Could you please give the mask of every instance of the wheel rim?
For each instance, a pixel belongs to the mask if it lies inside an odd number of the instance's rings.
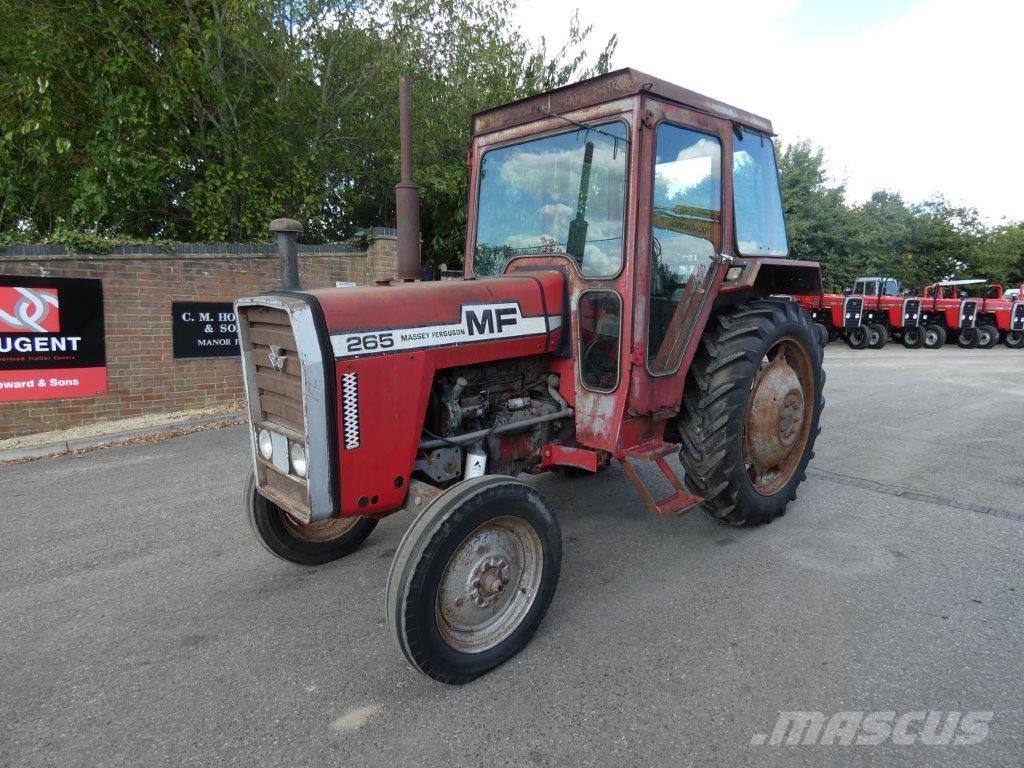
[[[755,491],[766,496],[776,493],[790,481],[799,467],[810,433],[814,404],[814,374],[810,357],[802,345],[794,339],[788,337],[778,341],[768,350],[754,379],[748,398],[743,443],[747,476]]]
[[[1024,344],[1024,332],[1018,331],[1012,331],[1007,334],[1006,339],[1007,343],[1011,345],[1017,345]]]
[[[326,543],[338,539],[350,531],[360,518],[356,517],[350,517],[332,518],[307,524],[302,522],[283,509],[278,509],[281,521],[290,534],[300,540],[312,543]]]
[[[904,331],[904,337],[909,344],[915,344],[919,342],[921,335],[920,330],[915,328],[909,328]]]
[[[539,592],[543,573],[543,546],[537,532],[522,518],[509,516],[492,519],[477,528],[463,540],[451,557],[442,575],[437,593],[435,612],[438,630],[445,643],[456,650],[465,653],[480,653],[498,645],[518,628],[529,612]]]
[[[877,346],[881,338],[881,334],[876,330],[872,329],[869,333],[869,345],[873,346]]]
[[[935,331],[930,329],[925,331],[925,344],[931,347],[936,346],[938,341],[938,333]]]

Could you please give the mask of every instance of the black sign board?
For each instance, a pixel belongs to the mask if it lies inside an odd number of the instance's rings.
[[[236,317],[231,302],[197,302],[178,301],[172,302],[173,358],[219,357],[239,355]]]
[[[105,393],[107,388],[102,280],[88,279],[6,275],[0,277],[0,402],[86,397]]]

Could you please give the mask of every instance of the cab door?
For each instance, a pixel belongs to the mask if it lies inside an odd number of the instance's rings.
[[[729,122],[678,106],[647,98],[644,108],[641,157],[636,279],[635,285],[634,344],[630,360],[633,372],[628,410],[632,416],[661,422],[677,413],[685,381],[683,373],[694,353],[716,293],[731,260],[733,236],[732,163],[732,128]]]

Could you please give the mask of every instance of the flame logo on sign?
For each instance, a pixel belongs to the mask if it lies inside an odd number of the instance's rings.
[[[0,324],[16,332],[56,333],[60,331],[58,294],[56,289],[47,288],[33,289],[18,287],[0,288]]]

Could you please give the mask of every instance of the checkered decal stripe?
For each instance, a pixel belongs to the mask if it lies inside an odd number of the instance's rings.
[[[356,372],[342,374],[341,380],[343,431],[345,450],[350,450],[360,447],[358,400],[358,378]]]

